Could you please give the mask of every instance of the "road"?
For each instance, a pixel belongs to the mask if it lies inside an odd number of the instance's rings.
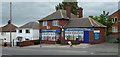
[[[7,48],[9,47],[3,48],[2,49],[2,54],[5,55],[117,55],[118,53],[118,49],[117,45],[113,45],[109,44],[110,45],[106,44],[108,45],[97,45],[85,48],[73,48],[75,47],[71,48],[42,48],[44,47],[36,48],[9,48],[11,47]]]

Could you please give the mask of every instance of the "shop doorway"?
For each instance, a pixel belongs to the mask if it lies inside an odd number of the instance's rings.
[[[84,43],[89,43],[89,31],[84,31]]]

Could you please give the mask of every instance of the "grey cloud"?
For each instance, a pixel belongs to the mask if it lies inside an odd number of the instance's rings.
[[[104,3],[100,2],[86,2],[82,3],[79,3],[79,6],[82,6],[84,10],[84,17],[93,16],[97,16],[101,14],[102,12],[103,11],[110,12],[110,14],[111,14],[118,9],[118,5],[117,7],[118,3],[116,2],[102,2]]]
[[[59,2],[14,2],[13,5],[13,23],[16,25],[22,25],[28,22],[32,21],[36,21],[46,16],[55,11],[55,7],[58,3],[59,5]],[[118,6],[117,5],[118,3],[113,2],[115,3],[110,2],[112,3],[108,2],[108,3],[106,2],[102,3],[98,2],[94,3],[96,2],[92,3],[94,2],[86,2],[84,3],[79,3],[79,6],[82,6],[84,10],[84,17],[87,17],[93,15],[91,16],[96,16],[102,13],[103,9],[104,10],[108,12],[112,13],[116,11]],[[7,2],[5,2],[1,5],[3,6],[2,8],[3,12],[2,10],[2,16],[3,24],[6,24],[7,20],[8,22],[9,16],[9,3]]]

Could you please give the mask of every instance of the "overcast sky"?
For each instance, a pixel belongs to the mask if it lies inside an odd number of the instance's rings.
[[[14,2],[13,5],[12,10],[13,8],[12,12],[13,16],[12,14],[13,19],[12,21],[14,25],[20,26],[28,22],[32,21],[36,21],[46,16],[55,11],[55,6],[59,4],[61,2]],[[111,14],[118,10],[118,3],[116,2],[83,2],[85,3],[80,2],[79,1],[78,6],[83,8],[84,9],[83,13],[84,11],[84,17],[93,16],[97,16],[101,14],[102,12],[103,11],[110,12],[110,14]],[[3,2],[2,5],[2,19],[3,25],[7,24],[7,22],[9,19],[9,3],[7,2]]]

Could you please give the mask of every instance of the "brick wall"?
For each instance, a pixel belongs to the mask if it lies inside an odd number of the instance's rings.
[[[117,17],[118,19],[118,21],[120,21],[120,10],[117,11],[110,16],[108,17]],[[119,31],[118,33],[112,33],[115,34],[119,34],[120,33],[120,26],[120,22],[117,22],[111,27],[118,27],[118,31]],[[113,30],[111,29],[110,29],[111,31]]]
[[[58,27],[58,26],[54,26],[52,25],[52,21],[48,21],[48,26],[50,26],[50,29],[48,30],[52,30],[61,29],[59,28]],[[59,26],[63,26],[67,23],[68,23],[68,20],[59,20]],[[43,24],[43,22],[39,22],[41,23],[38,25],[40,25],[40,29],[45,30],[48,28],[46,26],[42,26]]]
[[[94,32],[92,31],[89,32],[89,42],[92,43],[92,42],[97,43],[105,42],[105,28],[94,28],[94,30],[100,30],[100,40],[94,40]]]
[[[58,26],[53,26],[52,24],[52,20],[50,21],[48,21],[48,26],[50,26],[50,29],[46,29],[48,28],[45,26],[41,26],[43,25],[43,21],[42,23],[41,21],[39,25],[41,30],[57,30],[57,29],[60,30],[60,28],[58,28]],[[66,20],[62,19],[64,20],[59,20],[59,24],[58,22],[59,26],[61,26],[63,26],[68,23],[68,20]],[[49,43],[50,44],[54,44],[56,42],[54,41],[47,41],[41,40],[41,42],[48,44]],[[56,41],[57,44],[61,42],[57,41]],[[61,34],[60,36],[60,40],[63,40],[61,38]]]

